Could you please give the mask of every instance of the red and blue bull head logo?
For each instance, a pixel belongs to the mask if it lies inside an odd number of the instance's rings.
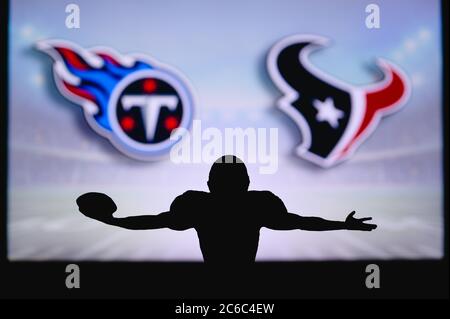
[[[368,86],[355,86],[333,77],[314,66],[309,59],[309,55],[315,51],[327,45],[328,39],[314,35],[294,35],[281,40],[272,47],[267,58],[267,65],[270,76],[274,83],[285,95],[276,103],[280,109],[293,119],[301,131],[303,139],[301,143],[296,149],[296,155],[323,167],[331,167],[350,157],[362,142],[372,134],[382,118],[399,110],[404,106],[410,95],[410,85],[406,74],[398,67],[391,62],[378,58],[378,66],[383,75],[383,79]]]

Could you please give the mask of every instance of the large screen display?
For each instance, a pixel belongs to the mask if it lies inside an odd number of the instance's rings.
[[[268,190],[280,198],[290,213],[342,221],[354,210],[357,217],[371,216],[378,229],[368,232],[342,230],[323,232],[297,230],[277,231],[262,227],[256,261],[349,260],[372,259],[437,259],[443,257],[443,228],[442,115],[442,38],[440,1],[365,1],[299,0],[269,1],[141,1],[81,0],[73,1],[10,1],[9,54],[8,147],[8,259],[15,261],[81,260],[110,261],[202,261],[202,255],[196,230],[175,231],[170,229],[134,230],[119,228],[87,218],[78,211],[76,199],[85,192],[103,192],[115,200],[118,217],[168,212],[175,198],[189,190],[208,191],[208,177],[212,163],[222,155],[235,154],[247,165],[251,190]],[[225,240],[236,235],[232,228],[219,231]]]

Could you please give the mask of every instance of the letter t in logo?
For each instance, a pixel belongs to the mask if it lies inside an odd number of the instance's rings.
[[[173,95],[127,95],[122,97],[122,102],[124,110],[129,110],[135,106],[141,108],[142,118],[143,118],[146,137],[148,140],[152,140],[156,132],[156,129],[161,108],[166,107],[173,112],[176,108],[178,103],[178,97]]]

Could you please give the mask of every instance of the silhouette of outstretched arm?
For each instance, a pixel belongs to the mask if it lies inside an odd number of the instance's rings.
[[[117,218],[113,217],[106,219],[97,219],[100,221],[110,225],[117,226],[123,228],[135,230],[153,229],[166,228],[172,228],[172,223],[169,212],[164,212],[157,215],[149,215],[133,216],[121,218]]]
[[[261,204],[263,222],[262,226],[275,230],[293,230],[297,229],[313,231],[346,230],[351,230],[370,231],[376,228],[378,225],[363,223],[372,219],[371,217],[359,218],[354,218],[355,211],[351,212],[344,221],[334,221],[328,220],[318,217],[307,217],[294,214],[288,212],[282,200],[271,192],[260,192],[261,196],[260,200]]]
[[[107,224],[123,228],[137,230],[167,228],[174,230],[185,230],[192,227],[188,221],[170,212],[164,212],[157,215],[149,215],[133,216],[121,218],[116,218],[112,215],[117,209],[117,207],[112,199],[106,195],[101,193],[87,193],[80,196],[76,201],[79,207],[79,211],[86,216]]]
[[[340,229],[348,230],[371,231],[377,227],[378,225],[363,223],[372,219],[371,217],[359,218],[354,217],[356,211],[352,211],[344,221],[334,221],[328,220],[318,217],[305,217],[290,213],[277,214],[266,223],[265,227],[276,230],[292,230],[297,229],[314,231],[342,230]]]

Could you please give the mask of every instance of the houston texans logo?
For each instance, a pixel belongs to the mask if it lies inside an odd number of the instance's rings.
[[[53,70],[55,81],[60,92],[68,99],[82,106],[86,120],[97,133],[109,139],[114,146],[124,153],[134,158],[145,160],[154,160],[169,153],[171,147],[182,138],[170,139],[171,131],[180,127],[187,130],[191,125],[193,114],[193,98],[188,83],[178,71],[147,56],[139,55],[121,55],[109,48],[98,47],[87,50],[67,41],[57,40],[47,40],[38,43],[37,48],[47,53],[54,59]]]
[[[349,157],[366,138],[372,134],[383,116],[398,111],[405,103],[409,96],[410,88],[408,79],[400,69],[386,60],[378,59],[377,63],[383,74],[383,79],[377,83],[364,87],[357,87],[343,82],[315,68],[308,60],[310,54],[327,44],[328,40],[322,37],[311,35],[296,35],[280,40],[269,52],[267,63],[269,74],[276,85],[285,95],[278,102],[278,107],[292,118],[300,128],[303,140],[296,150],[297,155],[323,167],[329,167],[336,164]]]

